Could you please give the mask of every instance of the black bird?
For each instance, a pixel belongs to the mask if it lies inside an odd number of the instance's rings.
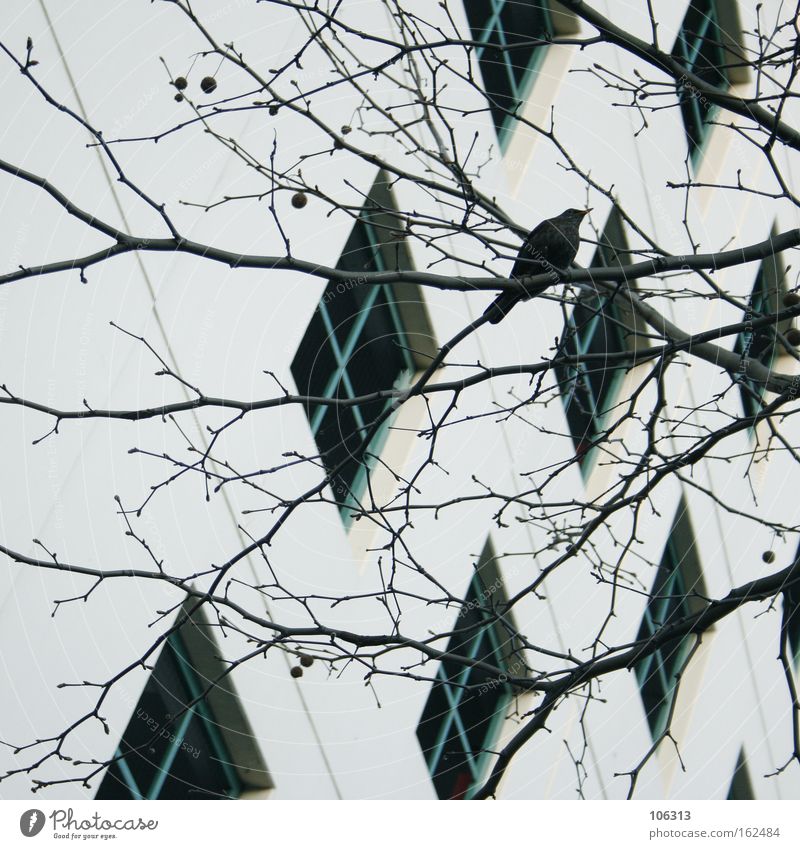
[[[544,220],[529,233],[519,252],[510,277],[516,279],[527,276],[549,273],[551,279],[532,288],[522,286],[522,291],[502,292],[483,314],[490,316],[489,323],[498,324],[516,303],[541,293],[559,279],[559,271],[569,267],[577,254],[580,242],[579,229],[583,219],[590,209],[580,210],[571,208],[553,218]]]

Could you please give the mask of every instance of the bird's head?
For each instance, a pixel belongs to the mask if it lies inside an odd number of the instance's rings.
[[[581,209],[569,208],[558,217],[564,219],[571,219],[579,223],[592,209],[591,208],[585,209]]]

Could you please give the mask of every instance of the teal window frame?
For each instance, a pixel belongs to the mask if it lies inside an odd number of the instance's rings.
[[[625,372],[625,368],[610,366],[595,362],[580,362],[574,366],[558,366],[556,372],[568,425],[583,474],[588,475],[597,452],[591,449],[593,442],[602,434],[608,406],[617,393]],[[567,319],[558,356],[577,357],[588,354],[616,354],[628,350],[616,293],[603,297],[597,289],[595,296],[578,304]],[[624,264],[627,248],[624,232],[617,216],[612,213],[606,225],[589,268],[610,267]]]
[[[669,641],[634,666],[647,720],[654,740],[662,734],[675,697],[677,676],[690,650],[691,638],[687,636]],[[683,557],[677,547],[676,535],[673,530],[668,539],[649,600],[636,639],[640,641],[649,639],[663,626],[677,621],[691,614],[685,577],[682,569]]]
[[[446,652],[465,656],[470,660],[482,659],[503,670],[504,679],[486,679],[487,673],[472,666],[445,660],[438,669],[435,680],[416,732],[439,798],[470,800],[481,786],[491,752],[505,718],[505,711],[514,693],[506,680],[509,669],[496,622],[489,620],[483,625],[461,625],[457,619]],[[490,596],[477,572],[472,579],[462,607],[462,614],[477,611],[479,620],[493,615],[487,600]],[[486,729],[477,747],[470,740],[470,733],[484,725]],[[472,725],[467,718],[468,710],[473,716],[476,706],[480,709],[480,722]],[[462,758],[460,769],[448,765],[448,757]]]
[[[348,313],[346,322],[337,321],[328,305],[335,299],[352,296],[352,288],[360,286],[356,275],[350,288],[339,280],[328,283],[292,365],[292,373],[302,395],[310,379],[309,375],[300,373],[301,354],[311,344],[310,337],[323,337],[327,348],[315,353],[314,368],[320,368],[326,375],[320,396],[324,398],[354,399],[372,392],[402,388],[408,385],[415,368],[405,329],[392,288],[389,284],[367,287],[365,298]],[[348,439],[362,443],[376,415],[369,417],[362,405],[353,404],[343,408],[353,417],[355,429],[345,425],[346,414],[338,416],[339,406],[313,403],[306,410],[311,430],[319,449],[324,468],[330,473],[335,464],[329,459],[333,451],[343,447],[349,452]],[[357,456],[351,453],[351,468],[342,470],[331,484],[345,527],[351,523],[349,508],[353,507],[366,489],[367,477],[387,438],[391,418],[387,418]],[[367,391],[358,392],[350,369],[354,354],[363,343],[374,346],[380,344],[392,346],[391,353],[398,355],[402,365],[395,372],[393,381],[386,385],[371,384]],[[355,268],[348,258],[347,245],[337,267],[357,275],[364,271],[388,271],[375,225],[370,221],[368,212],[364,211],[356,222],[347,243],[359,244],[359,237],[368,247],[367,263]],[[381,307],[386,307],[391,334],[377,339],[364,339],[372,311]],[[334,421],[341,440],[332,439],[321,433],[323,426],[333,427]],[[382,415],[393,403],[391,398],[386,400],[377,415]]]
[[[768,325],[755,330],[743,329],[737,336],[733,350],[744,360],[755,359],[770,370],[777,355],[777,339],[775,333],[776,327]],[[757,318],[774,312],[773,297],[767,277],[765,260],[760,265],[748,303],[747,314]],[[760,410],[765,388],[763,384],[755,382],[742,373],[737,379],[739,386],[743,409],[746,416],[755,417]]]
[[[127,728],[109,770],[99,788],[97,798],[123,798],[118,793],[124,790],[132,800],[159,799],[165,783],[170,775],[170,769],[182,747],[191,722],[195,719],[199,721],[212,749],[211,757],[218,765],[228,786],[225,796],[208,795],[202,798],[238,798],[242,791],[242,784],[232,764],[230,755],[212,713],[203,696],[206,690],[190,660],[183,640],[176,632],[169,639],[163,648],[152,674],[158,677],[159,665],[171,661],[175,664],[190,701],[198,700],[184,711],[170,728],[165,726],[153,729],[154,736],[165,730],[169,732],[170,740],[158,763],[149,763],[155,769],[148,787],[140,787],[128,763],[122,747],[128,732]],[[134,723],[144,721],[134,713],[128,728]],[[102,795],[106,789],[114,791],[113,796]],[[137,749],[137,754],[143,756],[141,749]],[[188,792],[186,798],[192,798]]]
[[[716,0],[692,0],[684,18],[673,49],[673,56],[691,73],[718,88],[728,88],[730,84],[729,76],[724,67],[725,55]],[[696,165],[700,160],[712,128],[711,124],[719,108],[698,95],[691,85],[677,82],[678,98],[685,128],[690,160]]]
[[[481,45],[476,48],[476,55],[483,79],[485,92],[501,149],[507,147],[517,112],[529,93],[548,46],[544,44],[525,47],[524,42],[537,39],[552,39],[555,35],[549,2],[545,0],[483,0],[482,4],[465,2],[465,10],[474,39]],[[530,10],[530,30],[525,33],[508,32],[504,23],[505,13],[513,6],[521,6]],[[502,90],[489,88],[498,77],[503,86]],[[514,54],[521,55],[524,61],[514,63]],[[503,106],[501,101],[509,101],[509,106]]]

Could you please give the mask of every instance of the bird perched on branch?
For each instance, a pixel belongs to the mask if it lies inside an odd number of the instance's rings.
[[[559,279],[559,271],[568,268],[576,256],[580,242],[579,229],[584,217],[590,210],[568,209],[556,217],[542,221],[528,235],[519,252],[510,277],[518,280],[523,277],[548,273],[551,278],[530,288],[521,283],[521,290],[502,292],[483,314],[489,316],[489,323],[498,324],[516,303],[541,293]]]

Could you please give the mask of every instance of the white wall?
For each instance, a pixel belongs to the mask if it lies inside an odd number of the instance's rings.
[[[87,272],[88,285],[72,272],[0,287],[1,379],[16,393],[66,407],[137,407],[186,397],[143,346],[109,326],[110,320],[141,336],[208,394],[249,398],[276,394],[265,368],[292,387],[289,365],[325,284],[290,272],[236,271],[186,256],[121,257]],[[429,689],[389,675],[364,686],[364,669],[352,666],[328,675],[319,662],[296,682],[284,654],[274,652],[235,671],[233,678],[276,786],[271,798],[433,798],[433,792],[414,732]],[[132,446],[188,457],[179,431],[160,422],[62,423],[58,434],[31,446],[52,424],[41,414],[5,407],[0,412],[0,540],[10,548],[41,556],[35,537],[68,562],[104,568],[147,568],[143,551],[123,535],[114,495],[128,507],[141,502],[164,469],[156,459],[126,453]],[[88,704],[93,691],[55,688],[62,681],[103,680],[151,644],[156,611],[177,603],[180,595],[155,582],[106,581],[86,601],[53,607],[53,600],[87,592],[87,580],[3,562],[0,572],[0,653],[6,696],[0,739],[17,743],[56,733]],[[764,779],[791,751],[788,697],[776,653],[780,611],[754,604],[716,626],[683,687],[675,729],[687,770],[683,773],[666,743],[643,772],[636,795],[655,798],[724,798],[742,744],[757,797],[794,799],[800,792],[798,770]],[[66,59],[62,62],[38,4],[13,0],[3,38],[19,53],[31,33],[45,84],[76,109],[67,67],[91,120],[109,136],[169,127],[180,113],[158,55],[178,74],[186,57],[203,46],[171,9],[126,2],[98,15],[96,3],[46,4]],[[687,250],[682,196],[664,185],[684,178],[684,129],[672,110],[649,116],[650,129],[633,140],[637,113],[608,106],[614,96],[579,69],[589,62],[573,48],[553,48],[531,93],[532,114],[556,96],[559,140],[673,254]],[[131,175],[167,206],[185,233],[214,245],[267,254],[284,250],[264,202],[240,202],[208,213],[176,203],[265,190],[266,182],[224,155],[211,138],[189,130],[152,143],[115,146]],[[0,63],[4,114],[3,157],[47,177],[79,204],[120,225],[146,235],[164,233],[157,217],[107,176],[76,123],[48,108],[8,61]],[[472,475],[501,492],[522,492],[532,483],[519,475],[565,453],[570,443],[562,406],[557,401],[527,414],[535,424],[482,418],[444,431],[438,446],[438,463],[419,480],[422,500],[432,503],[475,490]],[[472,502],[416,518],[406,537],[417,559],[457,597],[465,592],[473,564],[491,532],[509,596],[524,588],[553,555],[530,556],[551,541],[520,507],[510,508],[503,529],[491,520],[497,503]],[[270,515],[240,513],[260,505],[254,491],[229,486],[208,501],[198,475],[160,490],[135,527],[174,570],[186,575],[226,560],[247,543],[236,522],[256,536],[264,532]],[[760,552],[774,547],[782,564],[794,555],[794,542],[776,542],[692,489],[672,482],[658,489],[639,520],[637,555],[658,563],[681,492],[689,503],[708,592],[713,596],[764,572]],[[287,586],[303,593],[358,595],[381,587],[376,554],[364,555],[365,532],[356,524],[348,536],[334,507],[319,503],[292,518],[269,549],[270,562]],[[588,736],[586,797],[618,798],[628,791],[625,777],[649,746],[650,738],[633,672],[604,679],[585,718]],[[564,171],[551,144],[520,127],[504,159],[494,151],[481,185],[524,226],[587,201],[580,179]],[[37,190],[0,173],[0,268],[88,253],[104,243]],[[517,622],[534,643],[579,652],[593,640],[609,606],[610,589],[597,583],[581,557],[546,580],[544,600],[527,598],[514,609]],[[563,741],[580,752],[582,700],[560,704],[543,733],[521,750],[501,788],[508,798],[575,797],[575,769]],[[537,362],[561,328],[558,303],[537,299],[462,344],[453,358],[460,363]],[[297,407],[249,416],[224,443],[223,455],[235,466],[272,467],[287,449],[315,452],[305,416]],[[300,34],[291,14],[233,2],[216,10],[214,25],[259,66],[270,67],[291,57]],[[774,204],[738,194],[711,193],[691,208],[692,232],[703,250],[761,240],[771,228]],[[291,209],[286,193],[277,201],[295,256],[334,265],[352,224],[313,199],[302,213]],[[91,723],[71,737],[69,754],[105,758],[113,752],[147,677],[140,670],[112,692],[102,710],[113,733]],[[269,123],[260,111],[226,119],[225,130],[265,153],[275,137],[286,160],[314,149],[302,120],[282,114]],[[305,163],[306,179],[344,201],[369,188],[375,171],[340,153]],[[721,370],[695,359],[668,372],[667,393],[674,414],[730,383]],[[740,435],[741,458],[714,468],[703,461],[684,473],[741,509],[754,509],[744,480],[749,437]],[[436,339],[444,342],[486,306],[487,296],[425,291]],[[797,471],[773,458],[757,476],[758,511],[769,517],[791,498]],[[742,166],[753,181],[762,178],[749,150],[714,137],[703,166],[704,179],[727,180]],[[694,332],[737,317],[720,303],[657,299],[654,304]],[[364,601],[320,610],[326,624],[383,633],[388,621],[377,603]],[[459,416],[480,415],[528,383],[511,378],[479,385],[459,399]],[[646,597],[622,592],[604,637],[611,643],[635,638]],[[574,468],[547,489],[553,501],[597,497],[609,476],[599,467],[586,482]],[[351,116],[355,101],[340,89],[315,99],[315,114],[335,125]],[[406,457],[406,471],[424,459],[427,443],[395,430],[384,449],[387,457]],[[443,626],[442,610],[409,601],[402,622],[407,634]],[[233,586],[231,593],[277,619],[302,622],[301,611]],[[716,282],[746,296],[757,271],[754,264],[716,274]],[[269,485],[294,495],[316,479],[307,468],[280,473]],[[475,115],[456,124],[463,145],[478,127],[487,148],[494,136],[486,116]],[[362,2],[354,13],[372,32],[389,25],[378,4]],[[203,441],[198,422],[221,424],[227,416],[218,412],[180,418],[181,426]],[[662,43],[671,45],[682,12],[663,2]],[[264,561],[252,556],[237,569],[246,583],[267,580]],[[598,50],[591,55],[624,73],[637,64],[623,53]],[[396,189],[401,207],[431,203],[424,193],[405,184]],[[31,790],[27,776],[0,783],[0,796],[23,797]],[[635,5],[612,2],[607,10],[633,28]],[[611,533],[625,535],[631,516],[618,515],[604,535],[609,561]],[[609,205],[594,193],[592,224],[602,230]],[[88,792],[68,783],[42,792],[55,799]],[[399,578],[410,593],[430,588],[408,572]],[[232,633],[222,647],[231,658],[247,649]],[[24,762],[0,747],[0,770]],[[410,245],[418,269],[436,255]],[[472,273],[466,264],[442,263],[438,272]],[[69,775],[69,766],[52,761],[47,778]],[[241,82],[220,73],[220,97]],[[720,404],[736,412],[740,397],[734,388]],[[469,257],[475,249],[454,238],[453,250]],[[378,152],[403,165],[395,151],[376,142]],[[587,263],[595,247],[584,243],[577,261]],[[529,660],[539,670],[553,663],[540,654]],[[317,71],[312,56],[303,71],[307,80]],[[217,63],[208,57],[197,64],[213,73]],[[201,17],[216,6],[193,3]],[[777,226],[795,226],[788,210]],[[432,397],[434,413],[449,399]]]

